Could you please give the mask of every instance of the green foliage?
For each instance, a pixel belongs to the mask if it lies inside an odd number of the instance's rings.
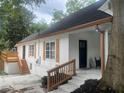
[[[7,15],[6,17],[3,16],[4,20],[3,18],[3,26],[4,28],[2,29],[6,31],[5,40],[9,40],[9,45],[8,45],[11,50],[12,46],[13,48],[14,46],[17,42],[21,40],[25,37],[29,35],[28,29],[29,31],[29,26],[32,22],[33,18],[34,18],[32,13],[22,6],[16,6],[14,7],[13,3],[11,6],[11,2],[9,2],[5,5],[0,7],[2,8],[4,12],[3,15],[8,14]]]
[[[1,37],[0,38],[1,39],[0,42],[0,49],[2,50],[8,48],[10,49],[13,48],[16,43],[24,38],[30,34],[31,34],[30,29],[30,25],[34,22],[32,21],[35,16],[34,17],[33,13],[28,10],[23,6],[33,4],[39,4],[45,1],[43,0],[0,0],[0,32],[4,32],[5,34]],[[1,33],[0,33],[1,36],[3,34]],[[5,42],[6,40],[6,44]]]
[[[53,16],[51,24],[52,22],[52,24],[58,22],[59,21],[66,16],[74,12],[78,11],[78,10],[87,6],[95,2],[97,0],[67,0],[66,5],[66,13],[65,13],[61,10],[56,10],[56,8],[53,12]]]
[[[77,11],[78,10],[87,6],[95,2],[97,0],[68,0],[66,4],[67,14],[70,14]]]
[[[9,75],[3,71],[0,71],[0,75],[2,76],[5,75]]]
[[[41,78],[42,89],[43,88],[47,88],[47,76],[45,76]]]
[[[82,8],[82,6],[84,6],[82,3],[83,0],[68,0],[66,4],[67,12],[69,14],[74,12]]]
[[[0,31],[0,51],[5,50],[5,49],[8,50],[9,41],[7,40],[5,40],[5,38],[6,32],[4,31]]]
[[[0,38],[0,51],[7,50],[8,50],[9,45],[8,47],[9,44],[9,41],[7,41],[3,38]]]
[[[59,21],[63,18],[64,18],[65,15],[62,10],[58,10],[54,9],[53,14],[52,23],[55,23]]]
[[[5,3],[6,1],[6,3],[11,2],[12,5],[19,5],[17,6],[24,5],[31,5],[35,4],[38,5],[42,3],[45,3],[45,0],[0,0],[1,4]]]
[[[32,23],[30,27],[30,34],[35,32],[44,31],[48,28],[48,24],[46,22],[42,22],[40,23]]]

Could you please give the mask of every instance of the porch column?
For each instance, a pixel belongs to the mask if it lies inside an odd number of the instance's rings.
[[[59,54],[59,39],[56,39],[56,62],[59,63],[59,57],[60,59]]]
[[[104,40],[104,31],[103,31],[101,32],[100,33],[100,50],[101,62],[101,71],[102,75],[105,69],[105,56],[104,49],[105,51]]]
[[[105,42],[104,40],[105,44],[105,70],[106,68],[107,61],[108,59],[108,55],[109,43],[109,38],[108,31],[109,30],[105,31]]]

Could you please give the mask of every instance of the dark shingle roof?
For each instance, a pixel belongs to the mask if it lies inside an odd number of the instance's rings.
[[[42,36],[47,34],[50,33],[59,32],[57,31],[63,30],[79,25],[94,21],[101,19],[106,18],[110,16],[112,16],[100,10],[98,10],[100,7],[101,6],[105,3],[106,0],[101,0],[99,1],[98,1],[95,3],[85,8],[81,9],[78,11],[66,17],[60,21],[50,27],[45,31],[43,32],[35,33],[22,40],[21,42],[29,41],[34,39],[39,38]]]

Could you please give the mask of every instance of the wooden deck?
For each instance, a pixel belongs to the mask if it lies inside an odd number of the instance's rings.
[[[3,69],[5,61],[7,63],[16,63],[14,62],[18,63],[19,69],[21,74],[29,74],[30,72],[29,68],[28,67],[27,63],[25,59],[19,59],[18,54],[17,52],[5,51],[7,52],[2,52],[0,53],[0,57],[3,63],[0,64],[0,67]],[[3,66],[3,67],[2,68],[2,66]]]

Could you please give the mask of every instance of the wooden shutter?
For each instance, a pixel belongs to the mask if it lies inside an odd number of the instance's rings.
[[[35,42],[34,49],[34,58],[36,58],[36,44]]]
[[[30,57],[30,44],[28,47],[28,57]]]
[[[59,63],[59,46],[60,48],[59,43],[59,39],[56,39],[56,62]]]
[[[43,43],[43,60],[44,62],[46,57],[45,56],[45,40]]]

